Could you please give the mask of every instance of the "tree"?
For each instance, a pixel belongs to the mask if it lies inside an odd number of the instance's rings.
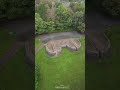
[[[60,4],[56,10],[56,16],[57,14],[56,18],[57,22],[56,20],[56,26],[59,31],[60,29],[63,30],[70,28],[72,24],[72,14],[69,10],[69,9],[64,6],[61,4]]]
[[[53,21],[52,20],[48,21],[43,21],[43,20],[38,13],[35,13],[35,28],[36,32],[34,33],[38,34],[47,33],[55,31],[55,25]]]
[[[44,27],[45,23],[38,13],[35,13],[35,33],[38,34],[42,34],[45,30],[45,25]]]
[[[85,23],[84,19],[85,21],[84,15],[85,17],[85,8],[84,4],[83,4],[79,2],[72,2],[70,5],[70,7],[73,11],[74,13],[73,18],[73,22],[72,26],[73,24],[73,29],[80,32],[84,33],[85,29]]]
[[[56,31],[55,30],[55,25],[53,21],[52,20],[50,21],[45,22],[46,24],[46,31],[45,32],[47,33]]]
[[[30,16],[34,14],[34,1],[32,0],[0,0],[0,15],[1,19],[3,17],[10,19],[21,17],[28,16]]]
[[[105,11],[109,14],[113,16],[120,16],[120,0],[104,0],[102,3],[103,10]]]
[[[74,11],[72,12],[83,11],[84,13],[85,9],[85,4],[84,3],[76,2],[71,2],[70,4],[70,8]]]
[[[73,28],[78,31],[84,33],[85,29],[85,25],[84,16],[84,12],[80,11],[82,12],[76,12],[73,18]]]
[[[47,8],[44,3],[40,3],[36,9],[36,13],[38,13],[44,21],[45,19],[46,21],[46,14]]]
[[[37,10],[45,13],[44,14],[44,15],[43,15],[38,12],[35,15],[35,22],[36,26],[35,24],[36,33],[38,34],[47,33],[54,32],[69,31],[74,30],[82,32],[86,31],[85,30],[85,25],[84,20],[85,8],[83,3],[77,2],[72,2],[72,6],[70,7],[66,7],[61,3],[59,2],[58,4],[54,6],[53,4],[51,8],[47,5],[44,4],[44,5],[42,3],[41,8],[42,9]],[[41,17],[41,15],[44,16],[48,11],[50,12],[48,13],[46,14],[49,14],[51,15],[46,15],[47,17],[45,18]],[[51,11],[52,13],[53,8],[52,10],[53,6],[55,8],[54,11],[55,14],[53,15],[51,14],[50,13]],[[42,8],[45,7],[43,6],[47,7],[46,9],[49,9],[45,11],[43,10],[46,8]],[[54,19],[50,16],[54,16],[56,18]]]

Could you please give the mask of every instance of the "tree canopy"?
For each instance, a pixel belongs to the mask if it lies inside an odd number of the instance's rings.
[[[84,3],[78,2],[80,1],[76,2],[69,2],[69,7],[66,7],[66,5],[62,3],[64,2],[59,1],[59,2],[52,0],[51,1],[53,2],[48,2],[48,0],[44,0],[46,1],[40,3],[36,11],[35,18],[36,26],[35,24],[36,28],[36,32],[37,34],[48,33],[55,32],[70,31],[74,31],[72,30],[82,32],[84,33],[85,29],[83,28],[85,28],[84,19],[85,11],[85,7]]]

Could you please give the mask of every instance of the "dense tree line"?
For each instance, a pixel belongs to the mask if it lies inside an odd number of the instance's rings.
[[[0,0],[0,18],[5,18],[3,17],[10,19],[19,17],[30,16],[32,15],[33,17],[34,13],[34,0]]]
[[[120,0],[91,0],[92,2],[95,6],[96,7],[98,8],[105,13],[111,16],[116,17],[120,17]]]
[[[105,0],[102,2],[102,6],[107,13],[113,16],[119,17],[118,16],[120,17],[120,0]]]
[[[70,3],[69,7],[64,6],[63,4],[59,2],[55,2],[55,3],[48,4],[44,3],[40,3],[40,4],[36,10],[35,19],[35,24],[36,34],[48,33],[55,32],[68,31],[75,30],[81,32],[83,32],[84,34],[85,28],[84,20],[85,8],[84,3],[78,2],[70,2]]]

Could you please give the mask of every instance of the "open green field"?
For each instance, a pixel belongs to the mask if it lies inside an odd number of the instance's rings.
[[[78,51],[72,52],[67,49],[64,48],[62,51],[61,55],[57,57],[51,57],[46,53],[45,48],[43,48],[37,53],[35,59],[36,57],[36,64],[38,67],[40,78],[39,76],[38,80],[39,78],[38,83],[36,87],[39,87],[35,90],[68,90],[85,90],[85,39],[83,35],[80,40],[82,47],[81,45],[80,51]],[[65,86],[64,87],[64,89],[61,89],[61,85]]]
[[[10,35],[9,33],[10,32],[1,28],[0,29],[0,57],[4,52],[5,54],[5,51],[9,49],[15,40],[15,36],[14,35]]]
[[[16,54],[5,66],[0,72],[0,89],[3,90],[33,90],[34,88],[34,74],[31,70],[31,69],[25,62],[25,57],[24,53],[25,55],[24,51],[25,53],[24,49],[20,49]]]
[[[109,36],[111,43],[112,50],[112,54],[108,59],[107,57],[103,59],[101,63],[96,62],[92,63],[94,62],[86,64],[86,90],[88,89],[91,90],[120,90],[120,69],[119,71],[120,65],[120,27],[118,26],[115,27],[113,27],[109,29],[110,33],[110,36]]]

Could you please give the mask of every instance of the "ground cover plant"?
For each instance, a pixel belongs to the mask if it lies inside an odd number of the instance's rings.
[[[4,54],[6,50],[7,50],[11,47],[15,40],[15,36],[14,33],[9,32],[6,30],[2,28],[0,28],[0,40],[1,42],[0,47],[1,45],[0,52],[0,56]]]
[[[119,61],[120,50],[120,29],[119,31],[120,27],[119,26],[115,26],[113,27],[111,29],[111,27],[107,29],[106,33],[109,38],[111,42],[112,54],[111,53],[110,57],[107,57],[103,58],[101,63],[98,63],[98,61],[93,63],[90,63],[86,64],[86,89],[97,90],[114,90],[112,89],[119,90],[120,88],[119,84],[120,78],[119,79],[120,73],[119,69],[118,71],[120,60]]]
[[[55,90],[62,85],[63,85],[70,90],[84,90],[85,88],[85,57],[85,39],[83,35],[80,40],[81,45],[82,45],[79,51],[73,52],[72,52],[65,48],[63,49],[61,54],[59,55],[61,56],[51,58],[46,52],[45,48],[43,48],[37,53],[35,58],[36,62],[36,80],[36,90]]]

